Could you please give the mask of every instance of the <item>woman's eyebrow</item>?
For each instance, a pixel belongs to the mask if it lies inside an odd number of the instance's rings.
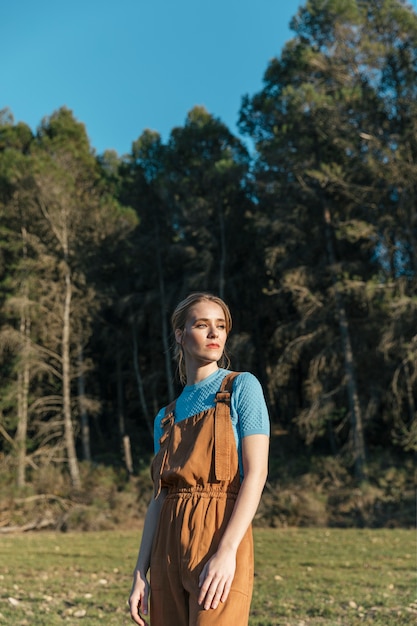
[[[193,320],[193,322],[194,324],[198,322],[210,322],[211,320],[211,318],[197,318]],[[225,322],[225,319],[223,318],[216,318],[215,321],[218,322]]]

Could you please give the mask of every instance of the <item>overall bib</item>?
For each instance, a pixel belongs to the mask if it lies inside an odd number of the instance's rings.
[[[253,582],[253,553],[252,530],[248,529],[237,551],[236,570],[230,593],[225,603],[220,602],[217,608],[206,610],[197,603],[199,592],[199,576],[205,564],[215,552],[232,513],[240,485],[238,456],[230,416],[230,395],[234,377],[238,374],[234,372],[225,377],[216,396],[216,406],[175,423],[174,419],[175,401],[166,408],[159,451],[152,464],[152,475],[157,496],[161,488],[166,489],[168,493],[162,507],[152,549],[150,567],[151,587],[150,608],[151,626],[246,626],[248,622]]]

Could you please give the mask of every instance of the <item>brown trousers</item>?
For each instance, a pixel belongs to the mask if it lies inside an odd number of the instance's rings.
[[[175,402],[168,406],[163,421],[164,429],[160,449],[153,462],[152,471],[156,495],[161,488],[169,490],[163,505],[152,549],[150,570],[151,582],[150,612],[151,626],[243,626],[248,624],[253,582],[253,552],[252,531],[250,527],[237,550],[236,571],[228,599],[215,609],[204,610],[197,602],[199,593],[199,576],[205,564],[215,552],[232,513],[240,485],[237,450],[230,419],[230,393],[235,373],[231,373],[223,380],[220,391],[216,394],[216,407],[175,423],[174,418]]]

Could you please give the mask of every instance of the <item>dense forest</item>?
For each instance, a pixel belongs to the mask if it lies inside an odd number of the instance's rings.
[[[86,129],[65,106],[43,119],[35,133],[8,110],[0,113],[0,441],[1,495],[9,504],[0,508],[0,527],[10,523],[10,500],[48,493],[75,499],[92,486],[92,468],[113,468],[120,492],[124,483],[144,474],[152,454],[152,426],[155,413],[180,391],[171,349],[170,313],[179,300],[192,291],[208,290],[226,299],[234,317],[229,346],[233,369],[251,371],[262,381],[271,417],[272,433],[270,474],[261,515],[268,523],[302,523],[327,521],[331,496],[339,502],[339,524],[343,502],[352,524],[412,523],[417,437],[417,15],[401,0],[308,0],[291,21],[293,36],[266,68],[260,93],[242,96],[238,137],[202,106],[190,110],[182,127],[173,128],[165,144],[157,132],[145,130],[125,156],[108,151],[98,155],[91,147]],[[316,521],[310,494],[314,491],[327,499]]]

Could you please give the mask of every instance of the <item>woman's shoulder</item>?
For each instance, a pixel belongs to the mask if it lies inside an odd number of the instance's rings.
[[[164,416],[165,414],[166,408],[165,406],[161,408],[160,408],[154,419],[154,424],[160,424],[160,423]]]
[[[236,390],[243,389],[260,389],[261,385],[258,379],[255,375],[248,371],[241,371],[243,372],[238,372],[236,377],[234,381],[234,386]]]

